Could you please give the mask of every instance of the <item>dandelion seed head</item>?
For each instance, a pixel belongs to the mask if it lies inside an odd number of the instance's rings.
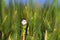
[[[27,21],[26,20],[22,20],[21,24],[22,22],[22,25],[26,25],[27,23]]]

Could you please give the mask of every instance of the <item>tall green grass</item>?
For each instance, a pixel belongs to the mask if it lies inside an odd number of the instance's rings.
[[[9,4],[7,7],[5,4],[5,0],[0,0],[0,40],[60,40],[60,12],[58,2],[58,0],[52,0],[54,1],[50,4],[48,4],[50,3],[46,4],[48,1],[45,2],[42,8],[41,5],[37,4],[39,3],[33,4],[32,0],[27,0],[26,4],[24,5],[21,3],[18,4],[16,1],[18,0],[14,0],[14,4],[13,5],[12,0],[9,0]],[[27,24],[26,25],[22,25],[22,23],[21,23],[23,19],[24,21],[24,18],[27,22]]]

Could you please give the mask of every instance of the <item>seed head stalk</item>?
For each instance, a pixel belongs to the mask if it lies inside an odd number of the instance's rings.
[[[25,40],[25,34],[26,30],[24,29],[26,29],[26,25],[24,25],[22,31],[22,40]]]

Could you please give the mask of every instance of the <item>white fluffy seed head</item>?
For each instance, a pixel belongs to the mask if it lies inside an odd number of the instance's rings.
[[[27,21],[26,20],[22,20],[21,24],[22,22],[22,25],[26,25],[27,23]]]

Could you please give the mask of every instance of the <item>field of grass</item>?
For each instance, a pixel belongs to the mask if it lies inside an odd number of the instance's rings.
[[[14,4],[13,5],[12,0],[9,0],[9,5],[7,5],[6,7],[5,2],[4,0],[0,0],[0,40],[60,40],[60,6],[58,4],[58,0],[53,0],[51,4],[50,5],[48,1],[46,1],[43,6],[43,7],[38,4],[39,3],[34,4],[33,5],[32,0],[27,0],[26,4],[24,5],[21,3],[18,4],[16,1],[17,0],[14,0]]]

